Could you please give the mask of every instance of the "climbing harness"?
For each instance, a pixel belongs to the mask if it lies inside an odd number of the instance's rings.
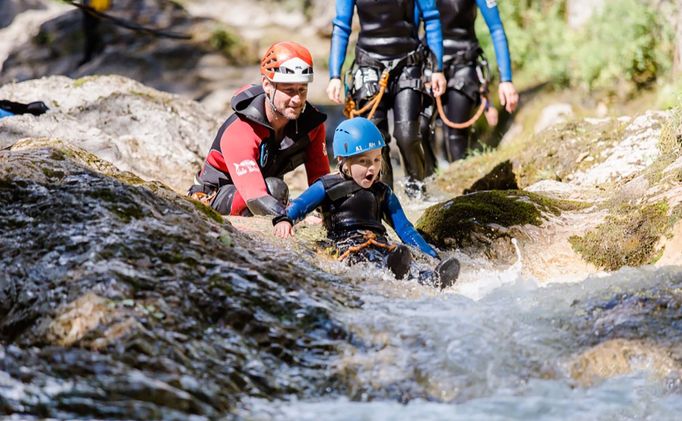
[[[193,37],[191,35],[151,28],[143,26],[133,22],[128,21],[118,17],[113,16],[103,12],[92,6],[85,5],[78,2],[65,0],[65,2],[86,12],[97,17],[111,21],[115,25],[128,29],[139,32],[147,33],[156,36],[177,39],[189,40]],[[96,7],[100,8],[103,7],[103,3],[101,6],[98,2]]]
[[[371,110],[366,119],[371,119],[375,113],[388,85],[390,71],[388,69],[384,69],[381,75],[378,83],[379,85],[379,89],[378,93],[368,100],[368,101],[361,109],[355,109],[356,105],[355,101],[352,99],[351,95],[347,95],[346,104],[344,110],[344,114],[349,118],[353,118],[357,116],[360,116],[366,112],[371,108]]]
[[[338,260],[342,261],[351,255],[351,254],[359,252],[368,247],[373,246],[384,249],[391,253],[397,246],[393,244],[388,244],[377,241],[377,237],[375,233],[370,231],[364,231],[363,233],[364,239],[367,241],[350,247],[338,257]]]
[[[374,58],[368,53],[356,46],[357,57],[346,74],[344,84],[346,100],[343,113],[347,118],[351,118],[362,115],[368,111],[367,119],[372,119],[384,95],[389,83],[392,73],[400,71],[406,66],[419,64],[422,65],[424,58],[424,47],[420,45],[420,47],[403,57],[391,60],[379,60]],[[356,110],[357,103],[353,98],[353,91],[359,89],[354,82],[355,76],[359,71],[363,77],[362,83],[365,84],[365,79],[368,75],[363,71],[363,68],[368,68],[372,71],[377,71],[381,68],[381,73],[377,81],[376,77],[366,79],[377,82],[379,88],[377,93],[370,92],[369,98],[364,106]],[[417,80],[418,84],[415,88],[420,88],[421,80]]]

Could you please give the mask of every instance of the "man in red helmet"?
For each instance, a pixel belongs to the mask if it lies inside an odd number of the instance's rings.
[[[195,183],[189,190],[189,194],[223,214],[248,216],[253,215],[277,215],[283,212],[288,200],[288,188],[281,178],[301,164],[305,165],[308,184],[312,184],[320,177],[329,173],[329,163],[326,151],[324,122],[327,116],[306,102],[308,85],[313,79],[313,64],[310,52],[300,44],[285,41],[273,44],[264,55],[260,68],[262,80],[260,85],[248,85],[237,91],[231,102],[234,113],[221,126],[205,160],[203,167],[195,178]]]

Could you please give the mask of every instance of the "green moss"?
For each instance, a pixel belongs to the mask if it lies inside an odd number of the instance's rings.
[[[48,32],[40,30],[38,34],[34,36],[33,40],[34,44],[38,45],[39,46],[48,46],[54,41],[52,36],[48,33]]]
[[[587,261],[606,270],[613,271],[625,266],[637,266],[653,263],[661,254],[661,250],[657,248],[658,240],[670,229],[669,208],[667,202],[662,201],[657,203],[639,208],[625,206],[616,213],[609,215],[603,223],[582,237],[574,236],[569,239],[573,249]]]
[[[210,219],[211,219],[219,223],[223,223],[223,219],[221,215],[211,207],[207,206],[200,202],[195,200],[189,200],[194,206],[194,207]]]
[[[652,184],[656,184],[664,178],[664,170],[682,155],[682,110],[678,108],[673,111],[668,119],[662,123],[659,141],[658,142],[659,155],[656,161],[650,167],[647,171],[646,176],[647,180]],[[680,182],[680,176],[678,173],[675,178]]]
[[[435,205],[425,210],[422,216],[416,223],[416,228],[420,231],[433,243],[440,246],[446,246],[452,241],[459,245],[465,244],[473,231],[481,227],[499,226],[506,227],[529,224],[538,226],[542,224],[544,213],[560,214],[562,205],[567,205],[540,195],[516,190],[484,191],[457,197],[446,202]]]
[[[63,171],[50,169],[52,168],[43,167],[42,170],[43,174],[49,178],[59,178],[59,179],[63,178],[65,174]]]
[[[679,204],[673,208],[670,214],[670,215],[668,223],[668,233],[672,230],[677,223],[678,222],[682,219],[682,204]]]
[[[64,153],[59,150],[56,150],[56,149],[52,151],[50,155],[50,159],[58,161],[62,161],[65,160],[65,156]]]
[[[95,76],[86,76],[78,79],[73,82],[73,86],[74,88],[78,88],[95,79]]]

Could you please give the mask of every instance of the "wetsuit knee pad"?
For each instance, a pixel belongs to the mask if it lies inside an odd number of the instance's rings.
[[[289,198],[289,190],[287,184],[281,179],[274,177],[266,177],[265,181],[269,194],[286,206],[288,202]]]

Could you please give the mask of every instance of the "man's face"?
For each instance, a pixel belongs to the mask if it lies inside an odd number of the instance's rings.
[[[303,110],[307,99],[308,85],[304,83],[273,83],[266,79],[264,82],[264,88],[270,99],[271,97],[275,108],[281,115],[290,120],[294,120],[299,117]]]
[[[374,182],[378,180],[380,175],[380,171],[382,166],[382,158],[381,149],[375,149],[361,154],[343,159],[344,166],[346,171],[357,184],[364,188],[368,188],[372,186]]]

